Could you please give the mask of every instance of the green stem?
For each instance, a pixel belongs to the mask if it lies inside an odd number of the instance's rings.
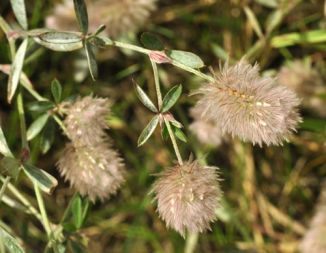
[[[23,105],[23,99],[21,91],[19,91],[17,98],[17,104],[19,117],[20,123],[21,134],[22,144],[22,148],[25,149],[29,150],[27,138],[26,129],[25,117]]]
[[[178,147],[176,139],[170,124],[169,121],[164,118],[165,123],[167,127],[170,138],[176,155],[177,157],[178,163],[181,165],[183,165],[183,161]]]
[[[43,226],[45,230],[49,240],[49,244],[51,248],[52,247],[55,253],[59,253],[59,250],[55,242],[55,238],[53,236],[52,230],[50,224],[45,207],[43,198],[39,188],[37,184],[36,183],[32,183],[34,184],[34,189],[38,204],[41,215],[42,221]]]
[[[193,253],[196,247],[198,240],[198,233],[189,233],[187,236],[185,249],[184,253]]]
[[[4,193],[11,178],[9,177],[11,176],[8,176],[4,179],[3,184],[0,190],[0,203],[2,198],[2,197]]]
[[[42,221],[42,223],[47,234],[50,239],[51,234],[51,230],[50,225],[47,214],[45,208],[43,199],[39,188],[35,182],[34,185],[34,189],[38,204],[41,215]]]
[[[33,214],[42,224],[42,219],[40,214],[39,213],[25,197],[16,189],[14,185],[12,185],[9,181],[7,185],[7,186],[10,192],[28,209],[31,214]],[[4,179],[1,175],[0,178],[0,179],[3,183],[5,181],[5,177]]]
[[[154,78],[155,85],[156,91],[157,96],[158,104],[159,111],[161,111],[162,107],[162,95],[161,93],[159,80],[158,69],[156,63],[151,60],[152,68],[153,68]]]
[[[151,51],[152,50],[146,49],[145,48],[130,44],[122,42],[116,41],[112,41],[112,43],[111,44],[107,43],[107,45],[109,45],[121,48],[127,49],[141,53],[148,55]]]
[[[206,80],[210,82],[214,82],[215,81],[214,77],[211,76],[203,73],[197,70],[182,64],[176,61],[172,61],[172,63],[171,64],[177,67],[193,74]]]
[[[144,54],[149,55],[150,52],[152,52],[152,50],[147,49],[134,45],[117,41],[113,41],[111,42],[107,42],[106,45],[111,46],[113,46],[121,48],[128,49]],[[171,63],[173,65],[177,67],[193,74],[206,80],[210,82],[214,82],[215,81],[214,77],[211,76],[203,73],[197,70],[182,64],[178,62],[173,60]]]

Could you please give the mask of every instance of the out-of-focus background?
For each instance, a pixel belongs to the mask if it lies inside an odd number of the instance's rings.
[[[94,94],[112,99],[113,103],[112,114],[108,120],[110,128],[108,132],[125,161],[128,172],[127,181],[113,198],[91,205],[86,222],[73,238],[84,244],[88,252],[166,252],[199,252],[296,252],[301,239],[309,229],[309,223],[313,216],[326,174],[326,125],[325,118],[326,92],[325,79],[326,36],[325,1],[318,0],[158,0],[156,10],[150,11],[150,16],[135,31],[119,33],[116,39],[138,44],[141,31],[152,31],[160,36],[167,48],[190,51],[200,56],[208,67],[218,71],[219,65],[225,61],[235,62],[245,55],[251,63],[259,62],[263,75],[278,76],[280,83],[294,89],[302,100],[300,110],[303,120],[296,134],[280,147],[260,147],[227,138],[217,147],[200,143],[189,129],[192,119],[188,111],[197,99],[187,95],[204,82],[199,78],[168,65],[159,65],[164,92],[174,85],[182,83],[184,91],[182,97],[173,111],[174,117],[184,124],[188,142],[179,144],[184,158],[192,154],[212,165],[219,166],[222,179],[220,183],[224,193],[218,221],[212,224],[212,231],[185,240],[177,233],[168,229],[155,211],[156,205],[150,192],[156,173],[172,165],[176,159],[169,141],[162,140],[159,130],[143,147],[137,148],[137,138],[152,115],[143,106],[136,97],[132,82],[132,78],[148,90],[150,97],[155,98],[154,82],[150,63],[145,56],[128,51],[114,48],[98,51],[96,55],[99,65],[99,79],[93,83],[88,73],[87,63],[82,52],[61,53],[51,51],[34,44],[28,50],[24,70],[39,93],[46,97],[51,97],[50,84],[55,77],[63,84],[63,97]],[[56,126],[54,142],[48,153],[42,155],[39,136],[31,142],[31,157],[36,164],[57,178],[60,183],[52,195],[45,195],[45,203],[51,221],[58,224],[74,192],[58,173],[55,164],[67,139]],[[2,202],[0,206],[1,224],[6,224],[12,233],[19,238],[28,252],[42,252],[47,242],[43,229],[37,220],[15,207],[11,207]],[[6,103],[7,75],[0,71],[0,114],[1,124],[10,147],[17,152],[20,148],[19,121],[16,105]],[[46,18],[52,14],[60,1],[31,0],[26,2],[29,25],[31,29],[44,27]],[[25,176],[20,176],[15,185],[36,206],[32,185]],[[0,65],[10,63],[10,54],[8,42],[4,33],[0,30]],[[0,14],[13,28],[17,26],[9,1],[1,0]],[[24,96],[26,106],[27,126],[37,117],[27,109],[33,98],[25,91]],[[15,200],[8,191],[7,198]]]

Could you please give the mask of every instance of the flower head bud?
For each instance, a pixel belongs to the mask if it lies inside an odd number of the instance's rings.
[[[317,113],[322,116],[326,116],[326,112],[325,110],[326,104],[325,100],[322,99],[320,95],[326,93],[326,88],[323,84],[323,81],[321,76],[315,69],[299,60],[296,60],[287,66],[283,66],[280,71],[278,75],[278,79],[280,84],[288,87],[295,91],[303,100],[302,102],[304,107],[311,109]]]
[[[78,146],[91,145],[102,141],[102,138],[106,136],[105,129],[109,128],[107,127],[106,119],[110,112],[110,101],[105,98],[95,98],[91,96],[87,96],[82,98],[78,98],[74,103],[66,105],[65,111],[67,115],[64,121],[65,126],[67,130],[68,136],[74,143],[74,146]]]
[[[87,195],[92,202],[97,198],[102,200],[109,197],[112,193],[114,195],[124,181],[125,169],[121,159],[116,151],[113,150],[110,143],[106,140],[94,146],[85,146],[83,147],[79,146],[75,147],[71,144],[67,144],[61,157],[58,162],[58,167],[61,174],[82,196]]]
[[[148,19],[152,11],[156,9],[155,0],[89,0],[86,1],[88,9],[90,31],[93,32],[102,24],[106,25],[107,29],[105,30],[106,34],[112,37],[117,37],[129,32],[134,31]],[[60,4],[55,7],[53,14],[46,19],[46,23],[49,28],[68,30],[73,30],[78,29],[74,12],[73,0],[65,0],[63,4]]]
[[[286,87],[277,85],[274,79],[267,77],[260,77],[258,65],[251,66],[243,60],[231,67],[226,64],[219,75],[217,75],[214,83],[204,85],[199,89],[197,93],[202,94],[202,98],[198,101],[198,105],[203,109],[202,117],[213,122],[220,127],[223,133],[230,133],[233,137],[237,136],[245,141],[250,141],[254,144],[259,144],[260,146],[264,143],[268,145],[272,144],[277,145],[282,143],[295,129],[300,119],[297,110],[300,101],[293,92]]]
[[[201,166],[197,161],[189,161],[182,165],[178,165],[168,169],[161,174],[160,177],[154,185],[153,191],[155,192],[158,205],[157,209],[161,218],[166,222],[167,226],[173,228],[183,236],[185,235],[186,230],[193,232],[202,232],[210,228],[210,223],[216,219],[216,210],[219,206],[219,201],[222,194],[219,186],[218,167]]]
[[[222,141],[222,131],[218,125],[213,121],[209,119],[205,119],[202,115],[203,113],[202,109],[200,105],[197,105],[190,109],[190,114],[194,119],[194,121],[190,124],[189,128],[191,132],[195,135],[199,142],[203,144],[215,147],[220,145]]]
[[[311,222],[310,227],[303,238],[300,245],[300,252],[305,253],[317,253],[326,252],[326,242],[325,238],[326,232],[326,185],[324,185],[323,189],[321,194],[319,203],[317,207],[316,213]]]

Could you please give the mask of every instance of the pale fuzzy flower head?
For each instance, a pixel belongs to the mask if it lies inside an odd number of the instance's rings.
[[[301,253],[319,253],[326,252],[326,239],[325,241],[326,235],[326,185],[324,185],[321,195],[319,203],[317,207],[316,213],[311,222],[310,226],[302,240],[299,247]]]
[[[325,110],[326,104],[325,100],[322,99],[320,95],[326,94],[326,88],[323,82],[321,75],[311,66],[299,60],[295,60],[288,65],[281,68],[277,76],[280,84],[288,87],[295,91],[303,101],[304,106],[311,109],[315,111],[322,116],[326,116],[326,112]]]
[[[216,220],[216,210],[219,206],[219,201],[222,195],[219,184],[218,168],[200,165],[197,161],[189,161],[182,165],[177,165],[162,172],[159,178],[154,184],[153,191],[156,195],[157,205],[158,203],[157,210],[161,218],[166,222],[167,226],[172,228],[178,232],[183,236],[185,236],[186,231],[193,232],[203,232],[210,228],[210,223]]]
[[[194,120],[190,125],[189,127],[190,131],[194,134],[200,143],[211,146],[215,147],[220,145],[222,142],[222,131],[218,125],[213,121],[209,119],[205,119],[202,115],[202,106],[197,105],[192,108],[191,107],[190,114]]]
[[[88,0],[86,2],[88,10],[90,32],[93,32],[102,24],[106,25],[105,33],[109,36],[116,37],[120,36],[129,32],[133,32],[138,28],[144,24],[151,14],[156,8],[156,0]],[[47,17],[46,22],[47,27],[60,30],[74,30],[78,29],[72,0],[66,0],[63,4],[58,4],[55,8],[52,15]]]
[[[59,160],[57,165],[61,175],[68,181],[69,181],[71,186],[77,190],[82,196],[88,196],[91,201],[95,201],[98,197],[101,200],[107,199],[110,195],[115,194],[125,180],[124,178],[125,174],[125,168],[123,163],[117,152],[113,150],[108,140],[105,140],[95,146],[74,147],[73,144],[67,144],[61,157]]]
[[[202,118],[211,120],[220,127],[223,133],[227,133],[233,136],[237,136],[244,141],[250,141],[254,144],[278,145],[288,138],[291,133],[295,130],[298,123],[301,119],[297,111],[297,107],[300,101],[294,93],[286,87],[278,85],[275,79],[267,77],[261,77],[259,74],[259,68],[257,64],[253,66],[242,60],[232,67],[225,64],[220,73],[215,78],[215,82],[204,85],[196,92],[203,95],[197,105],[203,108]]]
[[[74,146],[92,145],[101,141],[106,135],[105,130],[108,126],[106,120],[110,112],[110,108],[111,102],[106,98],[98,98],[90,96],[85,96],[87,97],[79,98],[74,102],[65,104],[65,112],[67,115],[64,121],[64,124],[67,130],[68,137],[74,142]]]

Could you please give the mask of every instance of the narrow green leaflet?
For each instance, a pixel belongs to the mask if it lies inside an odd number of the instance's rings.
[[[186,135],[185,135],[181,129],[177,128],[174,127],[174,133],[177,138],[182,141],[186,143],[187,141]]]
[[[27,18],[25,5],[25,1],[23,0],[10,0],[13,11],[19,23],[22,27],[23,29],[27,30],[28,28]]]
[[[40,169],[32,165],[28,164],[24,164],[24,171],[29,178],[39,186],[41,190],[49,194],[51,194],[53,190],[57,185],[58,183],[56,179],[54,177],[43,170]]]
[[[138,142],[138,147],[143,145],[149,138],[153,133],[157,126],[159,122],[159,116],[157,115],[155,115],[149,123],[142,132],[139,137]]]
[[[78,23],[83,34],[87,34],[88,30],[88,17],[87,8],[84,0],[74,0],[74,6],[77,19]]]
[[[200,68],[204,67],[204,63],[200,57],[193,53],[184,51],[176,50],[171,50],[167,52],[167,55],[172,59],[186,66],[193,68]]]
[[[31,103],[27,105],[28,110],[33,112],[37,112],[40,113],[45,112],[54,108],[55,106],[53,102],[49,101],[34,101],[36,102],[31,102]]]
[[[17,89],[21,74],[28,43],[28,39],[25,39],[20,46],[14,59],[12,66],[10,70],[8,86],[8,90],[7,99],[10,104],[11,102],[11,101]]]
[[[156,113],[158,112],[158,110],[150,99],[147,95],[137,83],[135,83],[135,85],[136,93],[139,99],[143,104],[144,106],[153,112]]]
[[[16,239],[1,227],[0,228],[0,237],[5,246],[8,251],[8,252],[13,253],[23,253],[25,252],[21,245],[19,243],[17,239]]]
[[[167,112],[177,101],[182,93],[182,85],[177,85],[173,87],[172,87],[165,96],[163,100],[162,111],[163,112]]]
[[[54,99],[57,104],[60,103],[62,94],[62,87],[60,83],[57,79],[54,79],[51,84],[51,91]]]
[[[0,125],[0,153],[5,156],[9,157],[13,157],[13,155],[10,149],[9,148],[6,140],[2,129]]]
[[[106,28],[106,26],[102,24],[103,25],[100,25],[94,33],[93,35],[95,36],[99,34],[105,30]]]
[[[19,174],[21,168],[21,164],[19,161],[12,157],[3,157],[0,161],[0,173],[11,177],[15,179],[16,179]]]
[[[43,154],[47,153],[51,147],[54,142],[55,132],[55,125],[53,119],[50,119],[43,130],[41,134],[40,143],[40,149],[42,153]]]
[[[160,51],[164,50],[164,46],[160,39],[154,34],[149,32],[145,32],[141,34],[140,40],[141,42],[144,47],[151,50],[155,50]]]
[[[31,140],[39,134],[46,124],[48,120],[50,115],[47,112],[36,119],[30,126],[27,131],[27,140],[29,141]]]
[[[45,31],[47,32],[41,32],[35,36],[32,36],[35,42],[45,47],[55,51],[72,51],[80,49],[83,47],[82,38],[82,33],[70,32]]]
[[[90,43],[87,42],[86,41],[84,46],[87,58],[89,69],[91,76],[94,81],[97,79],[98,75],[98,68],[94,53],[92,47]]]

